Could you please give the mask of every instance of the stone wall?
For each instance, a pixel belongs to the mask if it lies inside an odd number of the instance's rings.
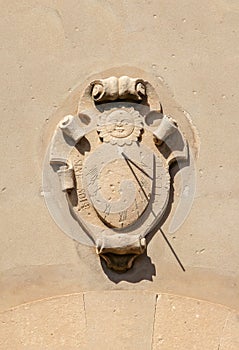
[[[235,309],[239,308],[238,279],[239,256],[238,211],[239,184],[237,175],[238,163],[238,58],[239,54],[238,37],[239,6],[237,0],[187,1],[165,0],[140,1],[108,1],[84,0],[76,1],[38,0],[18,1],[1,1],[1,104],[1,172],[0,189],[1,207],[0,266],[1,271],[0,288],[1,292],[0,307],[2,311],[21,304],[46,298],[88,291],[96,292],[119,290],[150,291],[154,293],[168,293],[197,299]],[[164,227],[165,235],[180,259],[185,270],[181,268],[160,232],[154,235],[148,247],[147,254],[137,259],[133,268],[125,274],[118,274],[108,270],[95,253],[94,248],[79,244],[67,237],[52,220],[45,204],[42,189],[42,165],[48,143],[57,121],[68,112],[69,106],[76,111],[79,89],[90,77],[119,71],[128,73],[132,69],[140,70],[156,84],[162,84],[173,102],[190,116],[199,136],[200,148],[196,161],[197,189],[192,209],[187,219],[178,231],[172,235],[167,233],[167,222]]]

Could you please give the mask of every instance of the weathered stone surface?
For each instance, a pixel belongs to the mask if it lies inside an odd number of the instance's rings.
[[[143,291],[132,292],[128,291],[112,291],[114,292],[88,293],[84,294],[87,322],[87,341],[88,349],[103,349],[107,350],[116,349],[135,349],[150,350],[151,347],[156,297],[156,294]]]
[[[84,307],[83,294],[76,294],[78,295],[61,296],[50,299],[44,299],[30,304],[26,304],[0,314],[0,349],[5,350],[29,349],[33,350],[44,349],[78,349],[85,345],[85,341],[86,319]]]
[[[221,337],[220,345],[219,349],[222,350],[238,350],[239,348],[239,317],[238,313],[234,312],[228,312],[228,314]]]
[[[164,350],[173,349],[181,350],[190,349],[200,350],[203,349],[218,350],[225,323],[227,319],[229,311],[227,309],[215,304],[212,304],[193,299],[178,297],[180,296],[159,295],[156,308],[154,330],[153,345],[152,349],[156,350],[160,349]]]
[[[165,294],[158,295],[153,292],[139,291],[100,291],[58,296],[50,299],[44,299],[31,303],[0,313],[0,350],[45,349],[53,350],[57,349],[108,350],[116,349],[149,350],[171,350],[175,349],[179,350],[192,349],[199,350],[203,349],[218,350],[237,350],[239,342],[238,321],[238,314],[223,306],[193,299]]]
[[[131,343],[132,349],[139,349],[146,350],[151,348],[156,297],[155,293],[141,292],[134,293],[130,292],[112,291],[114,292],[90,292],[56,297],[51,299],[45,299],[29,304],[23,305],[11,310],[0,314],[0,350],[31,349],[83,349],[87,350],[98,349],[128,349]]]

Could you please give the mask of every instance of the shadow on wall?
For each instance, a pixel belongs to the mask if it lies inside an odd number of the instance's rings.
[[[107,266],[105,261],[101,258],[101,262],[102,268],[107,277],[114,283],[118,283],[122,281],[126,281],[130,283],[137,283],[143,280],[153,281],[153,276],[156,276],[156,271],[155,266],[156,265],[152,264],[151,260],[147,255],[147,251],[142,254],[136,259],[132,268],[126,272],[122,273],[119,273],[109,269]]]
[[[118,283],[122,281],[126,281],[131,283],[135,283],[139,282],[143,280],[153,281],[153,276],[156,276],[156,270],[155,266],[151,261],[150,257],[147,254],[147,249],[143,254],[136,258],[132,268],[127,271],[122,273],[116,272],[108,268],[104,260],[101,257],[101,265],[104,272],[109,279],[114,283]],[[164,240],[183,272],[186,271],[182,262],[171,244],[167,238],[162,228],[158,227],[153,231],[149,234],[147,238],[147,245],[158,230],[158,234],[161,234]]]

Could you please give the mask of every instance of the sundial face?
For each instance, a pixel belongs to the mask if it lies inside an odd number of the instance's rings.
[[[144,138],[139,139],[143,130],[143,117],[132,108],[121,108],[111,110],[99,116],[97,129],[85,136],[91,145],[90,152],[84,152],[84,141],[77,145],[71,152],[70,161],[73,166],[76,179],[76,190],[71,192],[70,197],[73,208],[78,220],[93,224],[99,227],[104,227],[107,233],[111,235],[122,231],[127,228],[129,235],[139,231],[137,222],[145,214],[145,220],[149,227],[158,217],[167,205],[169,190],[169,177],[167,164],[157,151],[151,134],[151,142],[144,142]],[[98,228],[93,229],[96,233]],[[146,132],[150,140],[150,135]]]
[[[158,112],[158,116],[162,119],[158,128],[151,128],[144,113],[134,104],[129,103],[123,104],[107,104],[101,108],[91,107],[88,117],[84,112],[84,118],[80,116],[67,116],[59,123],[54,135],[50,150],[50,162],[54,165],[52,169],[59,178],[58,188],[60,185],[64,195],[65,204],[60,204],[56,216],[59,221],[59,212],[67,217],[65,228],[69,225],[70,235],[77,241],[82,234],[96,247],[97,251],[106,261],[109,267],[119,271],[124,271],[131,267],[135,257],[143,252],[146,246],[145,238],[160,222],[168,205],[170,186],[169,163],[158,146],[177,129],[176,122]],[[141,81],[127,77],[113,78],[97,81],[98,86],[92,90],[92,98],[106,100],[108,95],[110,100],[124,98],[137,100],[141,101],[146,90]],[[117,266],[115,256],[121,256],[121,262]],[[55,192],[59,202],[59,188]],[[83,123],[86,118],[88,123]],[[110,91],[111,86],[115,88]]]
[[[118,147],[110,144],[103,144],[97,148],[97,150],[86,158],[81,160],[82,168],[81,172],[75,171],[77,182],[78,204],[78,212],[81,213],[82,201],[81,197],[83,192],[85,193],[84,207],[89,210],[88,221],[94,215],[99,220],[109,227],[121,229],[133,224],[142,214],[146,209],[150,201],[150,197],[153,190],[152,171],[150,167],[152,164],[152,154],[147,154],[144,160],[148,161],[148,165],[130,159],[128,155],[134,155],[132,151],[126,146],[119,151]],[[76,159],[74,161],[74,168],[79,169]],[[138,145],[134,148],[134,152],[139,151]],[[72,158],[77,159],[77,153]],[[137,156],[142,155],[142,151]],[[93,213],[90,208],[94,209]]]

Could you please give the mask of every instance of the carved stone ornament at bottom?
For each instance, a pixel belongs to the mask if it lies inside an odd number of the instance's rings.
[[[112,77],[105,79],[93,81],[85,92],[84,97],[87,102],[88,110],[79,110],[76,116],[69,115],[63,118],[57,126],[50,145],[48,155],[48,173],[44,175],[48,188],[48,192],[45,196],[49,208],[55,220],[66,233],[79,242],[95,246],[97,253],[105,260],[108,267],[122,273],[132,267],[134,259],[146,250],[146,236],[160,224],[168,205],[170,192],[170,182],[169,165],[178,159],[186,159],[188,153],[187,144],[179,129],[175,120],[159,111],[153,111],[158,119],[157,126],[152,126],[147,121],[147,117],[152,111],[147,100],[147,88],[149,84],[138,78],[122,77]],[[162,144],[168,148],[167,155],[161,150]]]

